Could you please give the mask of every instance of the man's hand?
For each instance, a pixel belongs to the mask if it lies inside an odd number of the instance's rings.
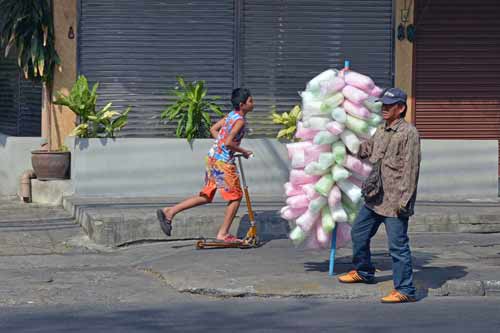
[[[400,204],[398,210],[398,215],[403,216],[408,216],[409,211],[408,211],[407,207],[402,204]]]

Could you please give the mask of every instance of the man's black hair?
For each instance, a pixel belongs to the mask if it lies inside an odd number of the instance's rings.
[[[401,118],[405,118],[408,108],[407,104],[405,103],[397,103],[404,106],[404,110],[400,115]]]
[[[231,100],[231,102],[234,108],[239,108],[241,102],[242,103],[246,103],[246,102],[250,96],[251,98],[251,93],[249,89],[247,88],[237,88],[232,91]]]

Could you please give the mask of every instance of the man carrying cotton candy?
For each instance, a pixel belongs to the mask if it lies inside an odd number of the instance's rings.
[[[376,233],[381,223],[385,224],[388,240],[390,254],[393,260],[393,280],[395,290],[380,300],[384,303],[399,303],[415,301],[415,288],[413,284],[413,278],[411,252],[407,233],[409,217],[413,214],[416,197],[420,163],[421,158],[419,136],[417,129],[404,120],[407,108],[407,96],[405,92],[397,88],[391,88],[386,91],[377,103],[381,106],[385,123],[378,127],[373,137],[361,144],[358,155],[361,159],[367,158],[374,166],[369,176],[363,183],[362,188],[365,204],[361,209],[352,227],[353,259],[354,270],[339,277],[339,281],[345,283],[375,283],[375,270],[370,257],[370,240]]]

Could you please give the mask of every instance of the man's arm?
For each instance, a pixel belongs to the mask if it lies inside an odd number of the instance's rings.
[[[400,203],[400,207],[406,207],[408,203],[413,195],[416,189],[420,163],[420,141],[418,132],[416,130],[412,130],[408,135],[407,141],[404,148],[404,156],[403,175],[400,187],[402,194]]]

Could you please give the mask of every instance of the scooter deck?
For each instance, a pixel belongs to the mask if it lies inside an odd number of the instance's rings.
[[[233,248],[248,249],[253,247],[252,245],[242,242],[226,242],[215,240],[208,240],[204,239],[206,240],[200,240],[196,242],[196,249],[220,248]]]

